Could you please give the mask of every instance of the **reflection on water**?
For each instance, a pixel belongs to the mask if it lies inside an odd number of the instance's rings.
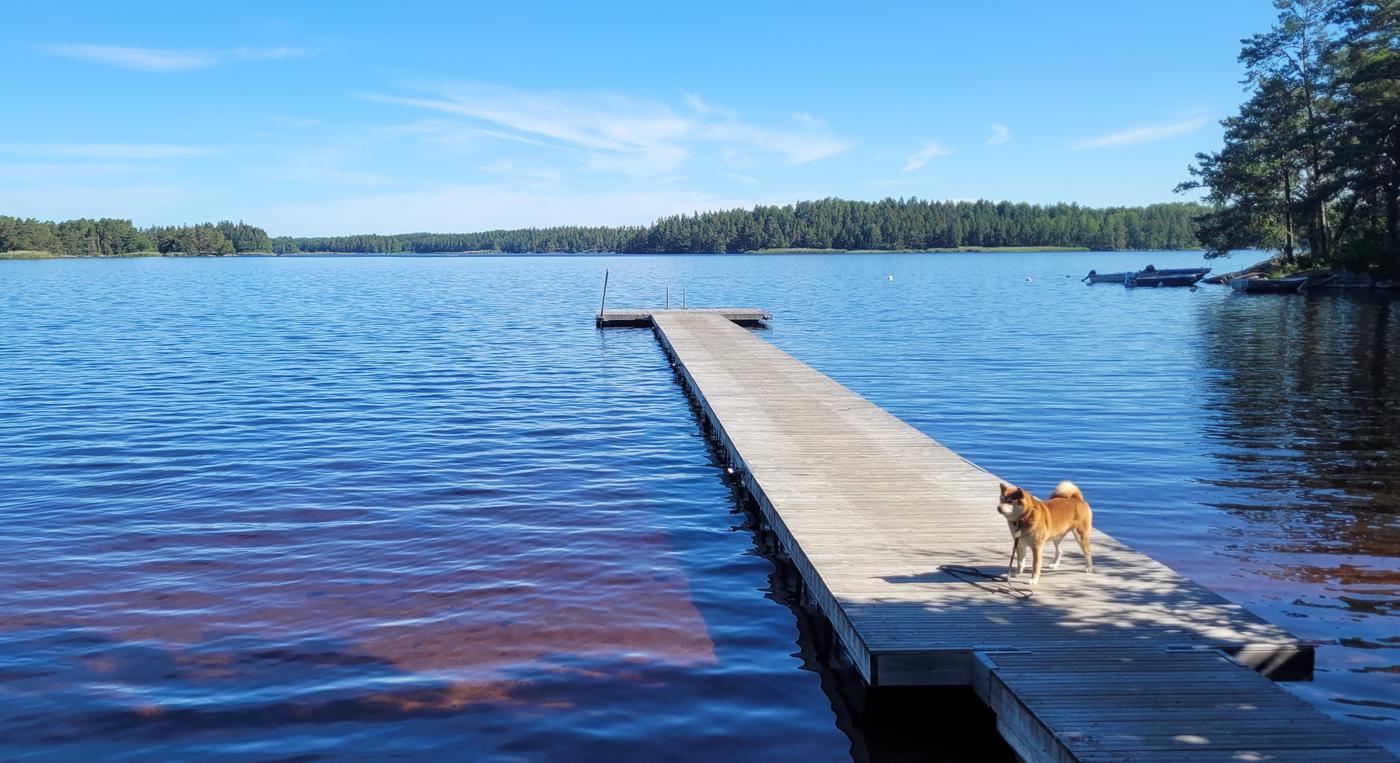
[[[1220,442],[1219,457],[1233,475],[1219,484],[1239,489],[1243,508],[1259,508],[1277,500],[1280,490],[1287,496],[1286,506],[1302,511],[1316,511],[1323,522],[1330,522],[1328,534],[1343,533],[1346,542],[1368,551],[1395,546],[1395,518],[1400,512],[1400,370],[1400,354],[1395,345],[1400,332],[1400,304],[1384,296],[1321,292],[1310,297],[1269,300],[1228,299],[1212,310],[1201,311],[1201,365],[1209,371],[1205,406],[1217,414],[1205,433]],[[1346,513],[1327,516],[1325,511],[1339,508]]]
[[[1295,687],[1318,700],[1349,706],[1351,717],[1380,723],[1391,740],[1400,734],[1400,681],[1390,677],[1400,674],[1400,565],[1395,562],[1400,543],[1400,352],[1400,302],[1379,294],[1320,292],[1309,296],[1262,300],[1244,297],[1224,300],[1217,308],[1201,312],[1200,364],[1206,371],[1203,404],[1212,414],[1204,429],[1222,469],[1210,481],[1227,491],[1213,504],[1238,519],[1231,555],[1261,579],[1277,582],[1257,586],[1277,597],[1271,606],[1295,632],[1339,645],[1324,649],[1326,674],[1314,686]],[[1314,616],[1319,610],[1335,613],[1325,619]]]
[[[762,305],[779,316],[763,336],[1000,475],[1035,489],[1071,477],[1083,487],[1103,528],[1323,647],[1316,683],[1292,687],[1324,710],[1400,751],[1397,675],[1397,461],[1400,450],[1396,305],[1370,296],[1236,297],[1224,289],[1136,290],[1079,284],[1082,272],[1195,264],[1198,254],[1063,254],[681,257],[317,258],[0,262],[0,700],[0,758],[248,760],[340,758],[982,760],[1007,754],[970,693],[864,691],[789,567],[732,492],[651,332],[592,328],[603,268],[612,268],[609,305],[655,305],[684,287],[692,304]]]

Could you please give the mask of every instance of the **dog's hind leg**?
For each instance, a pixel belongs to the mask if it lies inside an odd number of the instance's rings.
[[[1062,556],[1062,543],[1065,536],[1063,535],[1053,540],[1055,555],[1050,567],[1052,571],[1058,569]]]
[[[1075,529],[1075,534],[1080,546],[1085,559],[1085,571],[1092,573],[1094,570],[1091,549],[1091,542],[1090,538],[1091,530],[1089,527],[1084,527]]]

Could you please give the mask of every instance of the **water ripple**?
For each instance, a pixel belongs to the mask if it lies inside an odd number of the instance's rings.
[[[951,733],[927,738],[891,699],[849,703],[829,643],[725,482],[650,331],[591,328],[603,267],[612,268],[611,304],[659,305],[668,285],[696,304],[763,305],[779,316],[764,336],[992,470],[1041,490],[1068,475],[1086,488],[1104,527],[1308,638],[1340,640],[1320,653],[1318,682],[1299,693],[1374,737],[1395,744],[1396,621],[1400,415],[1395,305],[1350,297],[1237,299],[1224,292],[1083,287],[1067,274],[1142,263],[1140,254],[982,256],[238,259],[0,262],[0,609],[0,757],[254,760],[362,757],[549,759],[671,758],[749,760],[908,756],[977,759],[995,748],[989,732],[955,714]],[[1194,255],[1152,255],[1163,268]]]

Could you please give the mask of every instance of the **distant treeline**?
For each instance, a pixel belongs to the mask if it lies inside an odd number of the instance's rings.
[[[643,227],[562,227],[497,230],[475,233],[451,234],[436,233],[372,234],[326,237],[277,237],[272,240],[273,250],[279,253],[320,252],[387,253],[420,253],[476,251],[523,252],[620,252]]]
[[[475,251],[526,252],[732,252],[788,248],[870,250],[929,249],[968,247],[1075,247],[1112,250],[1197,248],[1194,218],[1207,210],[1195,204],[1172,203],[1137,207],[1088,208],[1072,204],[1040,205],[1003,202],[933,202],[910,198],[867,202],[832,199],[665,217],[646,227],[565,227],[499,230],[468,234],[408,234],[272,239],[276,252],[367,252],[371,253]]]
[[[493,251],[509,253],[536,252],[718,253],[776,249],[869,250],[1022,247],[1060,247],[1108,250],[1183,249],[1198,246],[1194,218],[1207,210],[1197,205],[1179,203],[1132,207],[1090,208],[1072,204],[1042,205],[1001,202],[933,202],[914,199],[888,199],[877,202],[826,199],[783,206],[768,206],[665,217],[648,226],[534,228],[459,234],[422,233],[325,237],[269,237],[263,229],[242,222],[137,228],[129,220],[109,219],[54,222],[0,216],[0,251],[42,250],[61,256],[117,256],[145,252],[203,254],[330,252],[398,253]]]
[[[240,222],[226,221],[185,226],[156,226],[137,229],[129,219],[80,219],[57,222],[4,216],[0,215],[0,252],[30,250],[50,253],[57,256],[109,257],[154,252],[170,254],[210,254],[217,255],[272,251],[272,240],[263,229]]]

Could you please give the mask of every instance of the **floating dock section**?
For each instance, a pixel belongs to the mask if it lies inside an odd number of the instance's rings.
[[[1093,535],[1095,574],[1086,573],[1078,549],[1068,542],[1060,569],[1046,572],[1031,597],[1025,581],[1008,584],[944,570],[973,567],[991,576],[1004,573],[1011,543],[1006,521],[995,512],[999,479],[741,326],[770,319],[763,310],[616,310],[598,313],[598,326],[651,325],[722,448],[861,674],[871,686],[970,685],[996,713],[999,731],[1026,761],[1393,761],[1393,757],[1267,680],[1311,679],[1313,647],[1098,530]],[[1043,498],[1052,485],[1028,485]]]

